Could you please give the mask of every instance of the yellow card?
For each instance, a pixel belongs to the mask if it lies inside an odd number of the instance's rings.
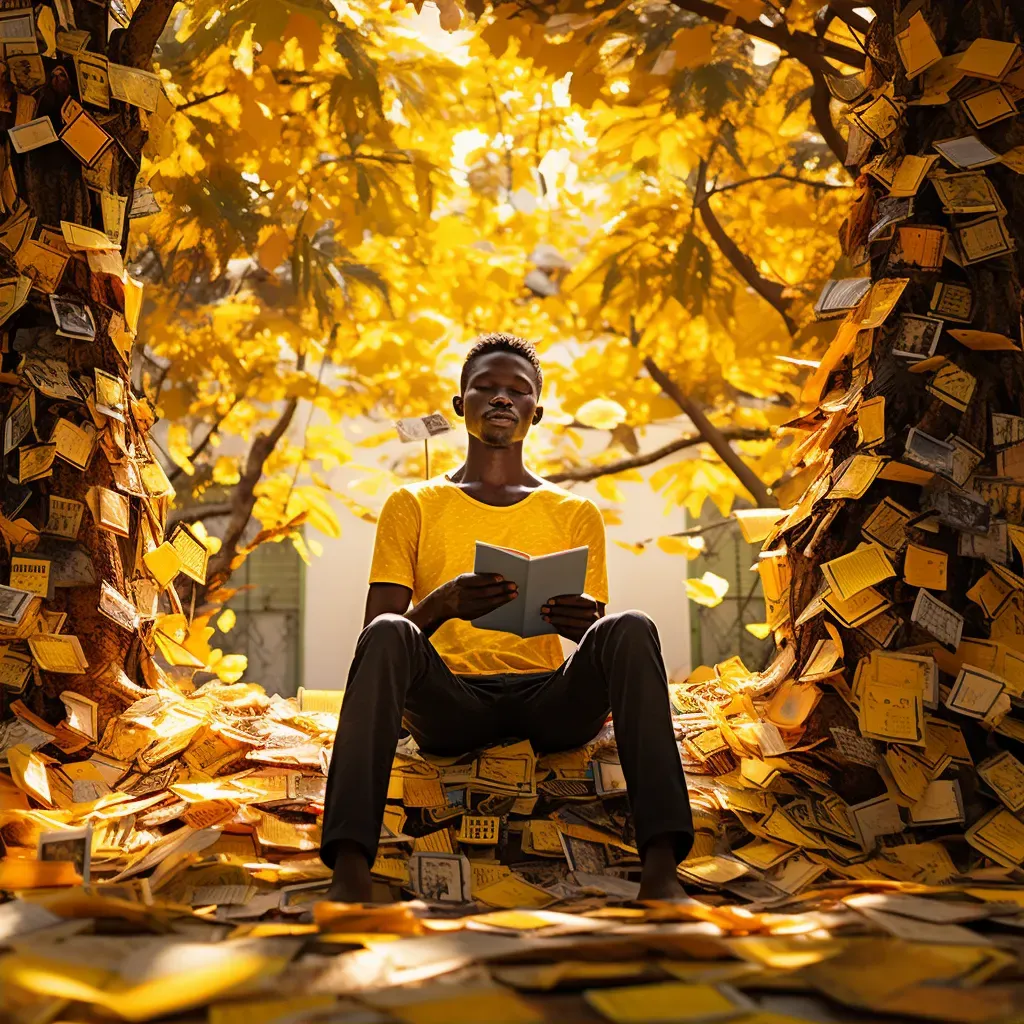
[[[1000,121],[1017,115],[1016,107],[1003,88],[995,87],[963,98],[960,102],[970,119],[977,128],[985,128]]]
[[[883,580],[896,575],[895,571],[884,550],[880,545],[869,543],[835,559],[822,564],[821,569],[834,594],[843,600],[849,600],[864,590]]]
[[[83,110],[64,128],[59,137],[72,152],[87,166],[93,165],[106,149],[113,144],[113,139]]]
[[[50,439],[51,443],[56,445],[56,454],[80,470],[86,469],[91,458],[96,437],[96,428],[89,422],[77,425],[61,417],[54,426]]]
[[[992,859],[1006,867],[1016,867],[1024,861],[1024,823],[1004,808],[998,808],[985,816],[968,829],[965,836],[968,843]]]
[[[72,252],[81,251],[114,249],[118,248],[105,233],[80,224],[61,220],[61,228],[65,242]]]
[[[875,282],[853,315],[856,324],[862,328],[871,328],[880,327],[886,320],[897,304],[909,282],[910,278],[885,278]]]
[[[510,873],[487,884],[476,885],[476,871],[474,862],[473,885],[472,892],[473,898],[489,906],[507,909],[518,908],[531,908],[540,909],[556,902],[556,897],[541,887],[533,885],[521,877]]]
[[[208,548],[183,524],[179,524],[172,535],[170,542],[180,560],[180,570],[192,579],[199,583],[205,583],[208,558]]]
[[[76,500],[55,495],[48,495],[48,517],[42,532],[74,540],[78,535],[85,505],[81,502]]]
[[[907,524],[912,517],[912,512],[889,498],[885,498],[872,511],[864,522],[862,528],[862,533],[867,539],[878,543],[889,552],[894,553],[902,549],[907,541],[906,532]]]
[[[894,198],[903,198],[915,196],[929,171],[940,158],[938,154],[921,156],[913,155],[904,156],[889,186],[890,196]]]
[[[36,663],[45,671],[69,674],[83,674],[89,666],[77,636],[60,634],[40,634],[33,635],[28,638],[29,648]]]
[[[951,336],[967,348],[976,351],[1020,351],[1020,345],[1012,338],[998,333],[961,329],[953,329],[948,331]]]
[[[990,787],[1001,801],[1013,812],[1018,812],[1024,809],[1024,765],[1008,751],[1004,751],[978,764],[977,769],[980,776]]]
[[[95,491],[97,507],[97,525],[104,529],[124,537],[129,537],[130,502],[127,496],[107,488],[97,487]]]
[[[908,79],[912,79],[941,60],[943,56],[939,48],[929,25],[921,12],[917,11],[909,19],[907,28],[897,34],[896,45]]]
[[[467,815],[463,816],[457,838],[460,843],[487,845],[494,845],[498,843],[500,827],[500,818],[496,816]]]
[[[51,564],[49,559],[15,554],[11,560],[9,586],[13,588],[31,593],[46,598],[49,592],[49,585]]]
[[[849,461],[827,494],[828,499],[851,498],[861,498],[886,464],[886,460],[879,457],[864,455],[855,455]]]
[[[936,270],[941,267],[947,250],[949,236],[945,228],[920,225],[908,225],[897,228],[897,239],[891,257],[893,262]]]
[[[858,408],[857,419],[858,446],[871,447],[881,443],[885,438],[885,397],[881,395],[862,402]]]
[[[681,982],[661,983],[584,991],[584,998],[590,1007],[615,1024],[650,1024],[654,1022],[711,1022],[735,1017],[751,1008],[745,998],[726,988],[703,984],[688,984]]]
[[[53,463],[55,459],[57,451],[56,445],[52,443],[39,443],[18,448],[19,462],[19,482],[25,483],[51,475]]]
[[[1000,81],[1009,71],[1020,49],[1016,43],[984,38],[980,38],[973,41],[966,51],[960,57],[958,68],[961,73],[973,77],[996,81]]]
[[[859,720],[862,735],[867,738],[919,746],[925,746],[924,731],[925,727],[923,699],[920,693],[903,686],[891,686],[873,682],[866,685],[862,696]]]
[[[906,552],[904,567],[904,579],[909,585],[942,591],[947,588],[947,568],[948,558],[945,552],[909,543]]]

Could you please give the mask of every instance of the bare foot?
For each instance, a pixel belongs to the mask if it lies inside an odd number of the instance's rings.
[[[686,898],[686,893],[678,879],[674,847],[671,836],[658,836],[645,846],[642,855],[642,871],[640,887],[637,898],[641,900],[676,900]]]
[[[370,867],[361,848],[354,843],[343,841],[339,846],[331,885],[326,894],[326,899],[334,902],[355,903],[367,903],[372,901],[373,893],[373,885]]]

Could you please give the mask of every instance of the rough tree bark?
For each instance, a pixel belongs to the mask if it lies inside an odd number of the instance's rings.
[[[1024,515],[1024,487],[1020,481],[998,479],[992,429],[992,414],[1024,415],[1024,355],[1018,352],[971,351],[948,334],[960,326],[1021,339],[1021,280],[1024,267],[1024,177],[999,163],[983,168],[1009,212],[1005,221],[1016,244],[1016,253],[961,267],[947,259],[939,272],[894,261],[891,242],[876,242],[869,247],[872,280],[905,277],[911,279],[896,308],[874,333],[869,378],[862,400],[885,396],[885,442],[871,453],[904,462],[909,430],[915,427],[940,440],[955,434],[984,453],[984,459],[962,488],[937,477],[927,487],[877,479],[859,500],[817,500],[812,516],[772,543],[786,543],[791,574],[789,617],[795,622],[820,589],[822,563],[854,550],[866,540],[861,530],[869,514],[887,496],[916,514],[934,506],[933,494],[940,490],[987,500],[992,520],[1020,524]],[[929,374],[912,374],[907,361],[893,354],[894,335],[900,314],[928,315],[934,287],[938,281],[968,284],[974,295],[973,321],[968,325],[947,321],[936,351],[978,379],[973,396],[962,413],[925,390]],[[907,106],[895,135],[873,146],[865,161],[885,151],[898,155],[932,154],[935,141],[975,134],[999,154],[1024,144],[1024,123],[1016,116],[978,131],[955,98],[942,106]],[[922,12],[943,54],[953,55],[980,36],[1008,42],[1024,40],[1024,5],[1012,0],[927,0],[909,6]],[[986,560],[959,553],[959,531],[942,522],[937,533],[910,528],[910,542],[944,551],[948,556],[947,588],[933,595],[965,617],[963,636],[989,638],[992,623],[966,593],[990,569]],[[879,3],[877,20],[868,34],[869,85],[892,83],[897,99],[913,98],[921,80],[908,82],[894,41],[901,4]],[[894,603],[890,611],[900,624],[887,646],[891,651],[934,642],[934,638],[910,620],[918,588],[902,581],[902,554],[892,556],[898,578],[884,581],[877,588]],[[848,804],[877,795],[878,772],[839,760],[830,781]],[[996,744],[992,732],[960,715],[948,713],[941,705],[937,713],[961,726],[976,761],[999,746],[1024,757],[1021,744],[1001,734]],[[971,218],[949,216],[931,183],[925,180],[916,196],[913,216],[903,224],[954,226]],[[814,617],[804,627],[783,627],[795,647],[797,667],[805,666],[816,642],[826,638],[827,614]],[[837,694],[825,697],[810,721],[804,744],[830,739],[826,726],[849,713]],[[859,659],[878,645],[863,629],[840,628],[849,680]],[[838,468],[859,449],[853,418],[829,446],[832,466]],[[848,353],[823,382],[822,395],[846,392],[854,378],[853,359]],[[969,765],[958,770],[969,823],[977,817],[977,775]],[[886,188],[864,173],[858,182],[870,209],[887,196]],[[847,252],[864,242],[872,217],[865,217],[859,239],[847,237]],[[1000,636],[1001,641],[1022,652],[1021,637]],[[944,163],[935,170],[955,171]],[[1010,600],[1022,605],[1020,592]],[[943,686],[954,681],[943,673]]]
[[[132,650],[140,638],[98,612],[100,585],[105,581],[125,596],[136,569],[136,548],[145,499],[132,495],[128,538],[98,528],[86,510],[76,542],[88,555],[96,575],[95,585],[58,588],[44,607],[69,614],[63,632],[79,636],[90,669],[84,676],[42,672],[42,688],[31,688],[25,700],[51,720],[64,718],[57,695],[71,688],[99,702],[99,727],[145,691],[123,671],[138,666]],[[0,130],[16,177],[18,194],[38,223],[60,233],[61,220],[104,230],[99,192],[85,185],[82,162],[59,141],[19,156],[8,143],[6,130],[15,124],[14,90],[7,86],[7,112],[0,112]],[[96,366],[119,378],[130,389],[129,370],[120,359],[110,334],[111,318],[125,309],[123,291],[113,277],[92,273],[83,253],[71,257],[55,291],[89,304],[97,327],[94,341],[69,341],[65,349],[70,374],[91,375]],[[129,27],[107,36],[108,8],[85,0],[72,0],[76,26],[90,32],[86,50],[105,55],[113,62],[148,69],[158,39],[176,0],[141,0]],[[128,219],[150,117],[138,107],[111,99],[109,113],[86,104],[86,108],[115,140],[108,190],[128,200],[121,251],[126,252]],[[46,495],[58,495],[84,501],[91,485],[117,490],[109,460],[98,443],[85,472],[57,459],[52,476],[32,484],[32,497],[19,515],[38,527],[46,521]],[[49,116],[58,132],[61,126],[61,106],[69,96],[80,99],[73,57],[58,50],[52,58],[43,58],[46,81],[36,92],[35,117]],[[47,441],[54,422],[63,414],[78,423],[90,420],[84,403],[55,401],[36,392],[36,435]],[[54,322],[46,293],[33,289],[27,304],[2,327],[11,342],[20,328],[43,327],[52,330]],[[9,343],[4,349],[0,404],[6,413],[15,397],[24,392],[24,382],[14,383],[20,357]],[[128,409],[125,439],[140,458],[147,458],[144,429]],[[0,246],[0,278],[19,273],[12,254]],[[6,583],[13,551],[9,538],[5,538],[0,574]],[[6,473],[17,480],[16,450],[7,458]]]

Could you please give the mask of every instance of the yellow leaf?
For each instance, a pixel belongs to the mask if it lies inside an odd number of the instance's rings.
[[[211,477],[215,483],[226,486],[232,486],[238,483],[240,479],[239,462],[238,457],[228,456],[219,456],[216,460]]]
[[[709,571],[700,578],[690,578],[685,581],[686,592],[689,599],[703,606],[711,608],[716,607],[721,603],[729,588],[729,581]]]
[[[670,554],[681,554],[692,560],[704,552],[706,546],[703,537],[683,537],[668,535],[657,537],[657,545],[663,551]]]
[[[225,683],[235,683],[241,679],[247,667],[247,656],[239,654],[231,654],[222,656],[213,666],[213,670],[219,679]]]
[[[236,623],[236,612],[232,609],[225,609],[217,620],[217,628],[222,632],[226,633],[232,630]]]
[[[692,28],[685,28],[677,31],[672,47],[676,55],[675,68],[680,69],[700,67],[708,62],[714,46],[715,27],[713,23],[708,22]]]
[[[256,255],[260,265],[268,271],[272,271],[282,263],[291,246],[291,240],[287,232],[278,225],[271,225],[260,229],[260,238],[257,244]]]
[[[629,542],[618,540],[614,540],[614,543],[618,546],[634,554],[638,555],[643,553],[645,549],[645,544],[638,542]]]
[[[760,640],[764,640],[771,634],[772,630],[770,626],[766,623],[749,623],[745,625],[746,631]]]
[[[604,498],[610,501],[621,502],[625,500],[625,494],[622,490],[611,477],[599,477],[596,482],[596,487],[599,494]]]
[[[598,429],[612,429],[626,420],[627,410],[618,402],[604,398],[596,398],[586,402],[577,409],[576,414],[577,421],[587,426]]]

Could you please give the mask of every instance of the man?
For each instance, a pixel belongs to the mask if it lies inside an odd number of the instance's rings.
[[[364,903],[371,897],[371,877],[393,759],[403,722],[424,752],[455,755],[511,737],[526,738],[541,753],[581,747],[597,734],[611,711],[642,863],[641,898],[680,898],[683,894],[675,869],[692,845],[693,828],[685,781],[671,723],[666,676],[655,626],[639,611],[604,616],[607,594],[604,525],[594,503],[546,483],[524,467],[522,449],[529,428],[541,421],[541,368],[531,344],[509,334],[482,337],[467,356],[453,410],[466,421],[469,443],[465,464],[451,475],[398,489],[385,503],[378,523],[364,621],[345,691],[327,787],[320,857],[334,872],[328,899]],[[541,614],[559,633],[579,646],[564,664],[559,638],[553,634],[528,639],[473,627],[473,620],[517,598],[515,584],[496,575],[472,573],[476,540],[539,555],[586,545],[589,552],[585,595],[552,595]]]

